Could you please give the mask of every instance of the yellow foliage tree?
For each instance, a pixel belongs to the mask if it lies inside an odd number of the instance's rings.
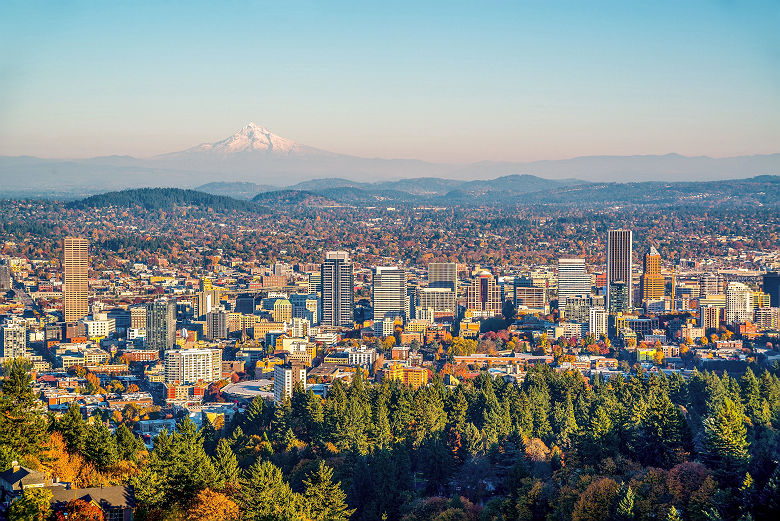
[[[234,521],[238,519],[239,513],[237,504],[224,494],[208,489],[199,492],[195,498],[187,514],[186,521]]]

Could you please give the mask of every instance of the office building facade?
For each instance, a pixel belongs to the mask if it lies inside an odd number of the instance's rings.
[[[661,256],[654,246],[644,255],[643,270],[643,274],[640,280],[641,292],[643,301],[656,300],[663,299],[665,292],[665,280],[661,272]]]
[[[321,323],[328,326],[349,327],[353,325],[354,317],[354,302],[353,295],[354,283],[353,266],[346,251],[331,251],[326,253],[326,257],[321,269],[322,293],[322,316]]]
[[[607,292],[607,304],[609,311],[630,309],[632,305],[632,230],[618,229],[608,231],[607,254],[607,276],[606,280]],[[620,302],[611,302],[615,298],[620,298]],[[615,286],[622,283],[620,288]]]
[[[88,267],[89,263],[88,254],[88,239],[74,237],[66,237],[63,241],[63,280],[62,295],[64,319],[66,323],[76,322],[83,318],[89,313],[88,302]]]
[[[583,296],[588,296],[591,292],[591,277],[586,271],[585,259],[581,258],[560,258],[558,261],[558,304],[559,308],[564,306],[568,297]]]
[[[379,326],[378,332],[382,332],[381,326],[383,321],[388,320],[393,321],[399,317],[406,319],[408,315],[407,276],[405,270],[395,267],[376,267],[373,271],[372,294],[375,329]]]
[[[145,348],[150,350],[165,351],[174,347],[176,338],[176,300],[163,297],[147,303],[146,306],[146,329]]]

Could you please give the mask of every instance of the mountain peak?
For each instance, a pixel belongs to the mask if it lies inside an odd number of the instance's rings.
[[[290,154],[298,151],[301,147],[294,141],[274,134],[265,127],[250,122],[231,136],[215,143],[204,143],[190,150],[205,152],[213,152],[226,154],[244,152],[265,152],[271,154]]]

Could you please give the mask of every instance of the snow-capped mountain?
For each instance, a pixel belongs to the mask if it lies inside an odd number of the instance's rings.
[[[204,143],[184,151],[185,153],[194,152],[208,152],[222,154],[229,154],[251,152],[263,152],[271,154],[287,155],[303,153],[322,152],[307,146],[301,145],[292,140],[275,134],[266,128],[251,122],[231,136],[214,143]]]

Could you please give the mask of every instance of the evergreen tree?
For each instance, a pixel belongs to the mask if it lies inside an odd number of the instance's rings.
[[[22,495],[13,502],[8,509],[7,516],[8,521],[46,521],[50,518],[52,493],[50,490],[43,488],[28,488],[23,491]]]
[[[62,434],[69,450],[73,453],[81,453],[84,448],[84,440],[87,427],[79,407],[77,403],[71,403],[68,408],[65,414],[55,421],[54,428]]]
[[[242,508],[244,521],[292,521],[302,519],[301,511],[303,506],[300,497],[292,491],[289,485],[284,481],[281,470],[269,461],[258,461],[250,467],[241,481],[241,487],[239,493],[239,504]]]
[[[115,441],[118,451],[118,455],[120,459],[132,461],[137,461],[137,455],[139,451],[143,449],[143,442],[134,435],[126,425],[122,424],[115,430]]]
[[[213,465],[219,487],[226,489],[231,490],[238,485],[239,477],[239,470],[237,458],[227,439],[222,439],[218,442],[213,459]]]
[[[84,449],[83,453],[86,458],[94,463],[97,468],[102,471],[108,470],[119,461],[119,452],[117,446],[116,440],[112,435],[107,426],[101,422],[96,422],[88,427],[85,437]]]
[[[30,363],[23,359],[15,359],[5,364],[4,369],[5,376],[0,387],[0,446],[8,446],[15,455],[22,456],[38,453],[41,443],[46,426],[42,414],[41,404],[33,392],[30,371]]]
[[[333,470],[321,460],[314,471],[310,473],[303,483],[305,487],[304,497],[308,510],[309,515],[313,521],[347,521],[355,510],[349,509],[346,503],[346,496],[339,483],[333,483]]]
[[[726,479],[741,476],[749,460],[747,434],[742,412],[737,404],[729,398],[725,398],[703,422],[703,438],[704,445],[703,458],[722,478]]]

